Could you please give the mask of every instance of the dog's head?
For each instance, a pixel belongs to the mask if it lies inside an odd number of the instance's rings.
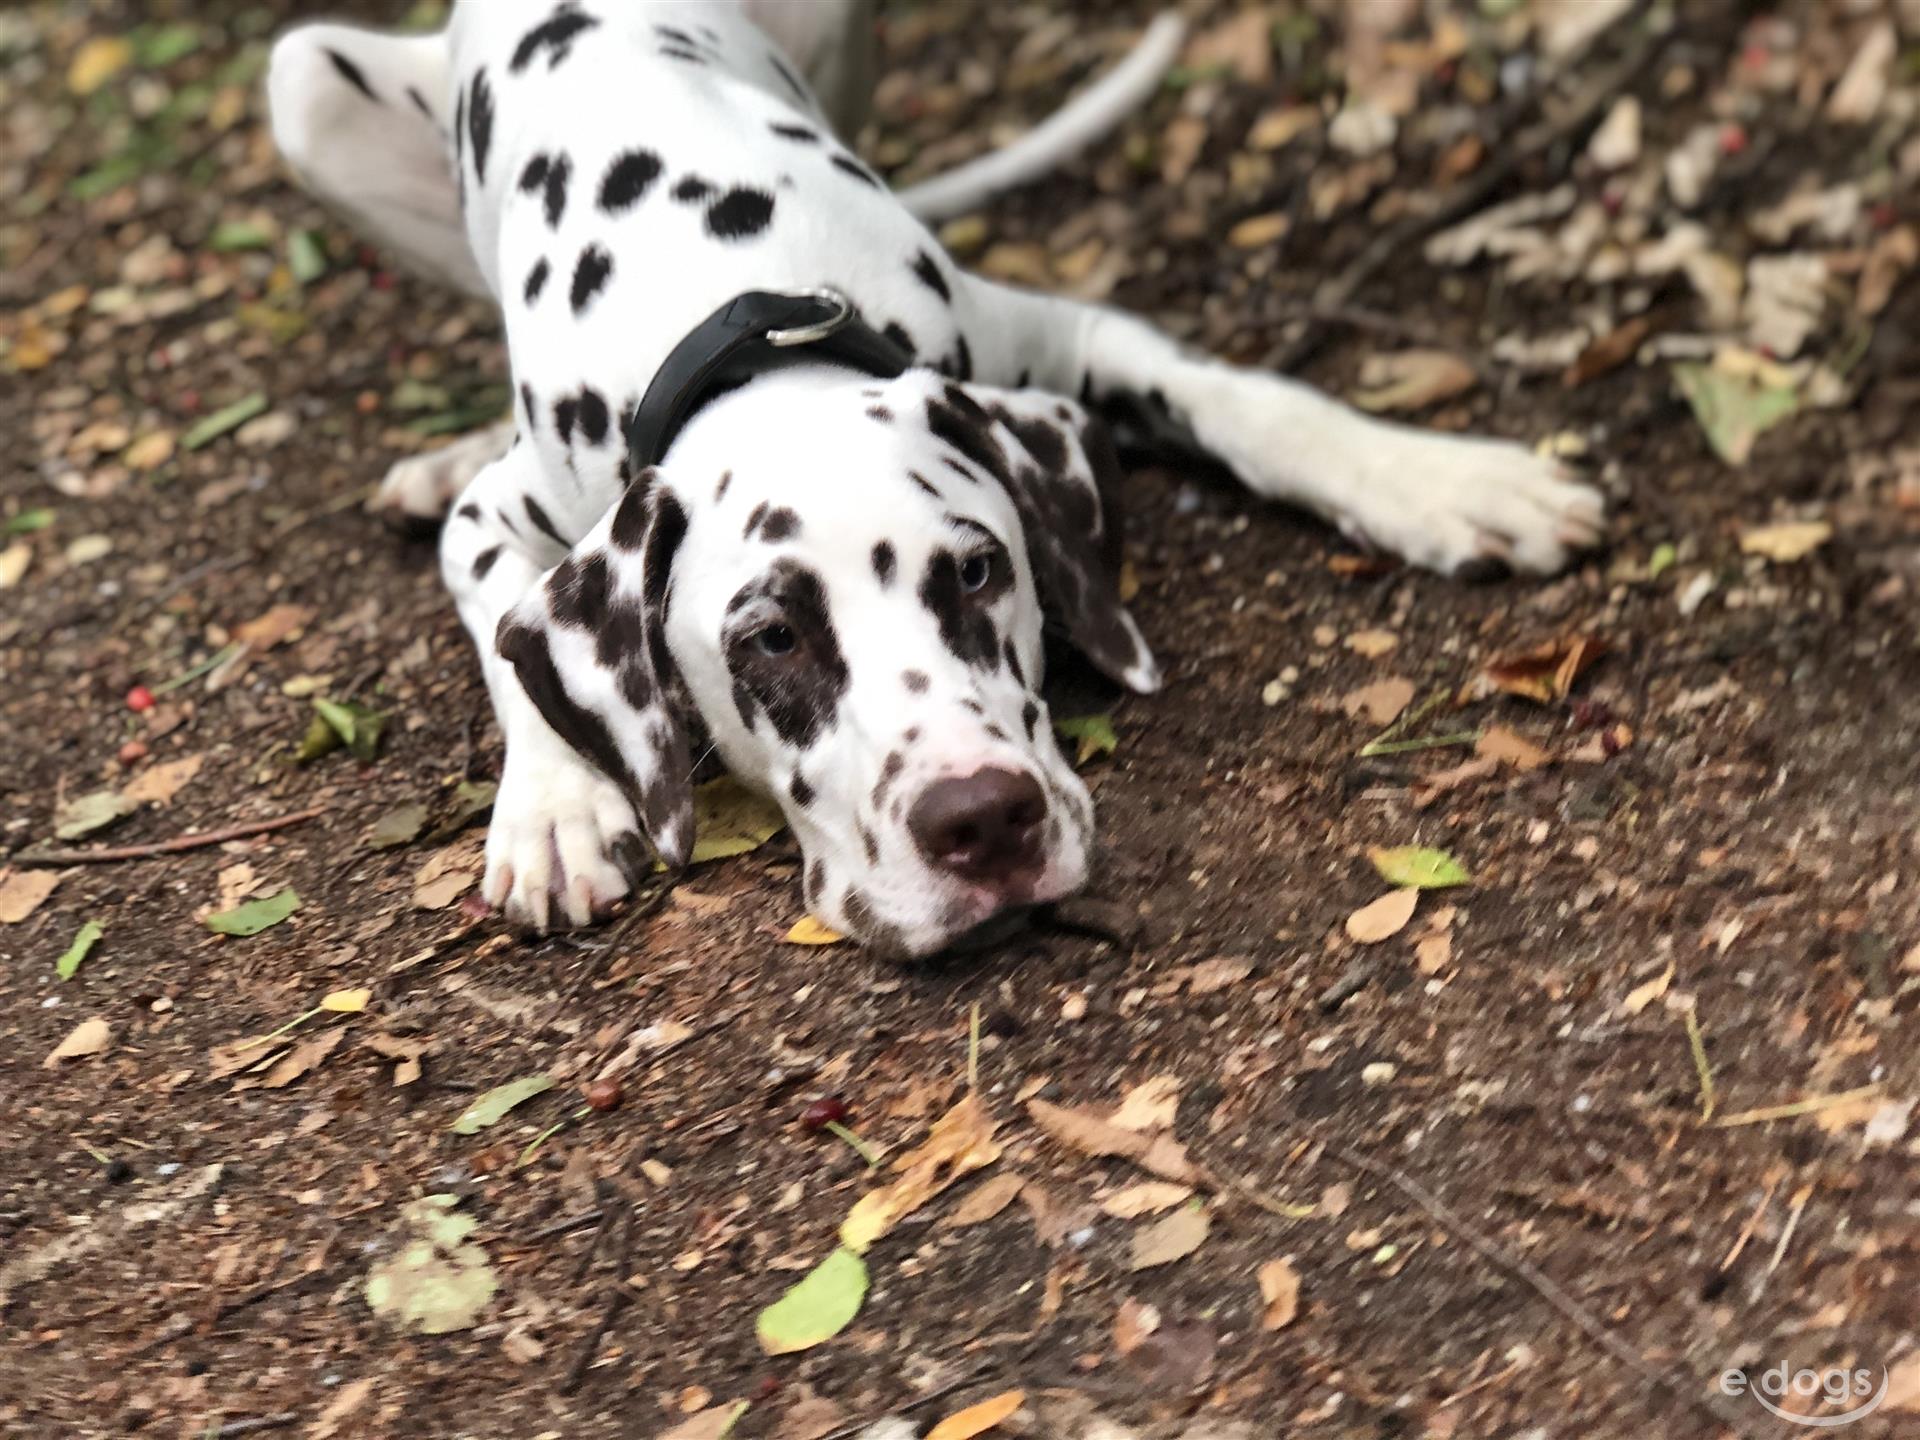
[[[892,956],[930,955],[1011,910],[1065,896],[1084,882],[1093,838],[1091,799],[1056,744],[1041,695],[1043,623],[1053,623],[1102,670],[1138,691],[1154,689],[1158,670],[1119,597],[1120,530],[1110,486],[1117,469],[1104,431],[1076,406],[1032,392],[957,384],[920,370],[886,383],[824,369],[763,379],[708,406],[675,442],[664,465],[639,477],[615,510],[502,626],[501,648],[552,725],[629,789],[653,844],[670,864],[684,862],[693,836],[688,751],[675,694],[694,705],[733,773],[776,796],[803,848],[806,903],[821,920]]]

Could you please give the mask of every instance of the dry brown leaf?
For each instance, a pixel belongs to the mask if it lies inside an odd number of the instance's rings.
[[[1415,945],[1415,963],[1420,973],[1430,976],[1438,975],[1452,964],[1452,936],[1444,932],[1423,937]]]
[[[968,1094],[935,1123],[925,1144],[895,1160],[894,1167],[901,1177],[889,1185],[865,1194],[851,1209],[839,1232],[843,1245],[862,1254],[902,1218],[921,1207],[961,1177],[997,1162],[1003,1150],[994,1138],[995,1125],[975,1094]]]
[[[1478,374],[1470,364],[1446,351],[1416,349],[1370,356],[1361,366],[1358,389],[1351,397],[1354,404],[1373,413],[1417,411],[1470,390],[1478,383]]]
[[[1253,972],[1252,963],[1237,957],[1214,957],[1194,964],[1187,973],[1188,992],[1194,996],[1205,996],[1228,988],[1248,978]]]
[[[1619,1005],[1619,1013],[1626,1016],[1636,1016],[1642,1013],[1647,1007],[1667,994],[1675,974],[1675,965],[1670,962],[1661,974],[1631,990]]]
[[[1206,120],[1197,116],[1182,114],[1176,116],[1168,125],[1161,142],[1161,178],[1170,185],[1177,185],[1190,174],[1209,138],[1209,127]]]
[[[1567,389],[1576,388],[1604,375],[1632,360],[1653,330],[1653,318],[1643,315],[1631,319],[1589,345],[1563,374],[1562,383]]]
[[[1130,1089],[1110,1118],[1112,1124],[1134,1132],[1149,1133],[1170,1129],[1174,1123],[1180,1099],[1181,1083],[1177,1076],[1163,1075],[1148,1080]]]
[[[1499,761],[1523,772],[1531,772],[1551,762],[1551,754],[1507,727],[1496,725],[1488,728],[1476,744],[1475,753],[1478,757]]]
[[[1888,1372],[1888,1386],[1884,1405],[1888,1411],[1906,1413],[1920,1412],[1920,1350],[1916,1350],[1891,1367]]]
[[[1036,1099],[1028,1102],[1028,1113],[1037,1126],[1057,1142],[1093,1158],[1123,1157],[1166,1180],[1190,1184],[1198,1181],[1200,1175],[1187,1156],[1185,1148],[1168,1136],[1148,1137],[1129,1131],[1096,1116]]]
[[[438,910],[451,905],[477,881],[484,870],[484,838],[469,838],[449,846],[428,857],[415,874],[412,902],[417,909]]]
[[[258,1088],[275,1089],[283,1088],[304,1075],[325,1060],[342,1041],[346,1033],[345,1027],[336,1026],[295,1045],[262,1075],[245,1077],[234,1085],[236,1091]]]
[[[1292,1323],[1298,1315],[1300,1279],[1290,1260],[1283,1258],[1263,1264],[1257,1273],[1258,1284],[1265,1306],[1262,1324],[1266,1331],[1277,1331]]]
[[[1115,1218],[1129,1220],[1163,1212],[1192,1198],[1194,1192],[1191,1186],[1162,1181],[1140,1183],[1118,1191],[1098,1203],[1102,1212]]]
[[[1550,641],[1529,650],[1495,657],[1482,669],[1481,684],[1489,690],[1516,695],[1544,704],[1567,698],[1576,680],[1607,651],[1605,642],[1591,635]]]
[[[192,755],[175,760],[156,764],[140,772],[120,790],[122,795],[131,802],[164,805],[170,802],[184,786],[195,778],[204,764],[204,756]]]
[[[981,1223],[998,1215],[1020,1195],[1025,1180],[1018,1172],[1006,1171],[989,1178],[968,1193],[942,1223],[949,1228],[961,1228]]]
[[[1183,64],[1191,68],[1201,70],[1228,68],[1239,80],[1253,86],[1265,86],[1273,76],[1272,20],[1264,7],[1250,7],[1216,24],[1194,37],[1188,45]]]
[[[375,1382],[373,1378],[367,1377],[342,1384],[327,1405],[315,1418],[314,1426],[309,1432],[308,1440],[331,1440],[340,1430],[342,1423],[350,1418],[361,1408],[372,1393]]]
[[[1745,530],[1740,537],[1740,548],[1743,553],[1760,555],[1778,563],[1790,563],[1804,558],[1833,538],[1833,525],[1825,521],[1783,523]]]
[[[311,621],[315,613],[312,607],[288,603],[275,605],[255,619],[236,626],[233,632],[234,639],[255,652],[264,652],[293,637]]]
[[[1116,1312],[1112,1328],[1115,1351],[1122,1356],[1131,1355],[1161,1324],[1161,1315],[1157,1308],[1128,1297],[1122,1301]]]
[[[838,1403],[816,1394],[803,1381],[789,1388],[801,1392],[784,1414],[772,1433],[771,1440],[821,1440],[844,1427],[847,1414]]]
[[[1283,147],[1319,123],[1321,113],[1316,106],[1296,105],[1268,111],[1255,120],[1246,137],[1245,148],[1254,151],[1272,151]]]
[[[1458,765],[1424,775],[1415,780],[1411,788],[1413,803],[1420,808],[1428,806],[1441,796],[1470,785],[1497,773],[1502,762],[1494,758],[1476,757]]]
[[[1229,244],[1240,249],[1259,249],[1275,243],[1286,235],[1291,225],[1291,216],[1283,210],[1248,217],[1230,228],[1227,237]]]
[[[1890,303],[1893,293],[1905,271],[1920,262],[1920,228],[1910,224],[1896,227],[1876,241],[1865,262],[1858,285],[1855,305],[1857,313],[1868,318],[1877,315]]]
[[[43,1062],[44,1068],[57,1069],[62,1060],[90,1057],[105,1050],[111,1041],[111,1028],[103,1018],[93,1017],[77,1025],[49,1054]]]
[[[1194,1253],[1207,1239],[1210,1229],[1210,1216],[1206,1208],[1198,1204],[1190,1204],[1135,1232],[1130,1252],[1129,1269],[1135,1271],[1154,1268],[1175,1262]]]
[[[1397,935],[1409,922],[1416,909],[1419,891],[1412,888],[1391,890],[1368,905],[1350,914],[1345,923],[1346,934],[1359,944],[1375,944]]]
[[[695,1415],[659,1435],[656,1440],[720,1440],[727,1435],[739,1417],[748,1407],[748,1402],[740,1401],[725,1404]]]
[[[1400,677],[1388,677],[1351,692],[1340,700],[1341,708],[1351,717],[1364,718],[1376,726],[1385,726],[1398,718],[1415,697],[1416,687],[1413,682]]]
[[[1002,1393],[967,1408],[943,1420],[928,1433],[926,1440],[971,1440],[995,1428],[1018,1411],[1025,1402],[1027,1392],[1017,1389]]]
[[[15,924],[27,919],[60,883],[60,873],[50,870],[27,870],[0,871],[0,924]]]
[[[1394,632],[1383,629],[1369,629],[1349,635],[1344,642],[1347,648],[1367,659],[1377,659],[1396,649],[1400,640]]]

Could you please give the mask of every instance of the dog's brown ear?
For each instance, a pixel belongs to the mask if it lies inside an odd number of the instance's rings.
[[[678,869],[690,857],[694,827],[688,738],[671,693],[674,666],[664,637],[674,558],[687,530],[686,511],[656,470],[648,469],[633,482],[619,505],[502,620],[497,636],[498,655],[512,667],[524,691],[554,731],[619,785],[633,804],[647,838],[662,861]]]
[[[1160,670],[1121,598],[1123,535],[1117,455],[1104,423],[1076,404],[1039,392],[947,383],[929,402],[929,423],[934,435],[1002,483],[1020,517],[1029,563],[1045,613],[1104,674],[1140,693],[1159,688]]]

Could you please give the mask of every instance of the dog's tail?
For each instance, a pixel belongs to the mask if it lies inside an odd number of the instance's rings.
[[[1042,177],[1103,136],[1147,101],[1178,57],[1184,40],[1185,24],[1177,15],[1168,13],[1155,20],[1129,55],[1107,74],[1022,137],[1003,148],[899,192],[899,198],[917,217],[931,222],[946,219],[976,207],[995,194]]]

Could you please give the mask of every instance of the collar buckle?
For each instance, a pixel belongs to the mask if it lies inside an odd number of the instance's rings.
[[[812,300],[835,306],[834,313],[824,319],[801,326],[766,331],[764,337],[769,344],[783,348],[813,343],[826,338],[841,330],[853,317],[853,306],[845,294],[830,288],[814,288],[805,290],[781,293],[794,300]]]

